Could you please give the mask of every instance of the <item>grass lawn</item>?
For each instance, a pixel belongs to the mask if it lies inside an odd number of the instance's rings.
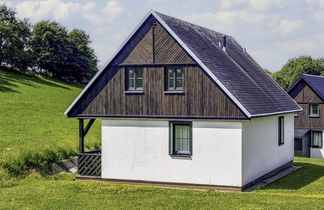
[[[17,181],[7,180],[2,182],[0,186],[0,208],[24,209],[83,209],[87,208],[96,209],[116,209],[163,208],[187,209],[191,208],[200,209],[204,208],[211,209],[217,208],[218,209],[324,209],[324,160],[296,158],[295,163],[304,167],[268,186],[263,189],[248,193],[185,190],[143,186],[119,185],[111,184],[103,182],[75,181],[73,174],[61,174],[44,178],[34,174],[24,179]]]
[[[70,85],[64,83],[40,77],[29,76],[0,69],[0,169],[0,180],[4,175],[4,168],[8,169],[14,174],[21,174],[33,167],[44,167],[50,162],[74,155],[78,152],[78,122],[74,119],[69,119],[63,114],[66,109],[83,88]],[[91,149],[100,147],[100,122],[97,121],[87,135],[85,140],[86,148]]]

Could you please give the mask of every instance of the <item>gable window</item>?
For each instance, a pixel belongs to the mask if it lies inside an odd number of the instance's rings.
[[[141,67],[130,67],[126,69],[126,89],[130,91],[135,90],[143,90],[143,68]]]
[[[169,130],[170,134],[170,155],[173,156],[191,156],[192,154],[192,123],[190,122],[170,122],[170,126]]]
[[[167,88],[166,89],[170,91],[178,91],[176,90],[182,91],[184,88],[184,75],[183,68],[181,67],[166,67],[166,84]]]
[[[319,104],[309,104],[309,117],[319,117]]]
[[[284,143],[284,117],[282,116],[278,118],[278,143],[279,145],[283,145]]]
[[[323,138],[322,140],[323,135],[321,131],[312,131],[312,147],[315,148],[322,148],[323,142]]]

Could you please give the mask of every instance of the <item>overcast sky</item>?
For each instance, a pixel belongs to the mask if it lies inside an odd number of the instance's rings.
[[[96,1],[56,0],[40,0],[36,1],[10,0],[4,1],[0,0],[0,4],[4,3],[15,8],[21,18],[28,17],[32,23],[46,19],[58,21],[69,29],[78,28],[85,30],[90,35],[93,46],[100,61],[100,65],[105,63],[147,13],[152,9],[224,33],[232,35],[254,58],[262,67],[274,71],[279,70],[288,59],[301,55],[309,55],[316,58],[324,56],[324,0],[203,0],[100,0]]]

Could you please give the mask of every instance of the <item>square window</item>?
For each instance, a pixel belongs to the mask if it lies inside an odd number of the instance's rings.
[[[309,116],[312,117],[319,117],[319,104],[309,104]]]
[[[192,123],[190,122],[170,122],[170,131],[169,129],[170,135],[170,155],[173,156],[191,156],[192,154]]]
[[[126,81],[125,83],[127,84],[126,89],[129,90],[143,90],[143,68],[139,67],[131,67],[126,69],[126,78],[125,76]]]
[[[322,136],[323,138],[323,135],[321,131],[312,131],[312,147],[315,148],[322,148],[323,143],[322,140],[323,142]]]
[[[284,117],[282,116],[278,118],[278,143],[279,145],[283,145],[284,143]]]
[[[183,90],[184,84],[183,85],[184,77],[184,73],[182,68],[180,67],[166,67],[166,80],[165,84],[167,85],[166,90]]]

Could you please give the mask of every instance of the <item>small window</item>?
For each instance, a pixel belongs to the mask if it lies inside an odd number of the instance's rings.
[[[309,107],[309,117],[319,117],[319,105],[317,104],[310,104]]]
[[[322,132],[318,131],[313,131],[312,134],[312,147],[315,148],[322,148],[323,143],[322,140],[322,136],[323,136]]]
[[[297,114],[296,112],[294,115],[295,118],[298,118],[299,116],[298,112]]]
[[[167,67],[166,70],[166,82],[167,90],[183,90],[184,82],[183,69],[180,67]]]
[[[284,117],[282,116],[278,118],[278,143],[279,145],[283,145],[284,143]]]
[[[191,156],[192,154],[192,123],[190,122],[170,122],[170,155],[173,156]]]
[[[126,69],[126,89],[131,91],[132,90],[143,90],[143,68],[139,67],[131,67]]]

